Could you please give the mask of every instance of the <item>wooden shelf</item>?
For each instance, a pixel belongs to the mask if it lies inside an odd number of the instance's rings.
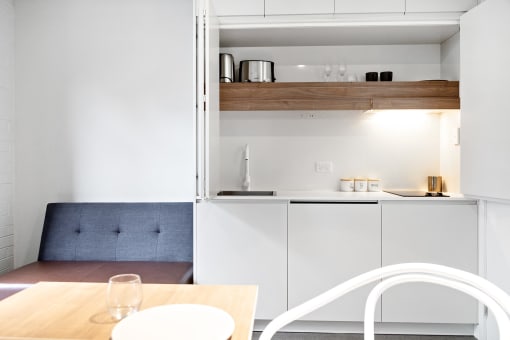
[[[359,110],[382,109],[460,109],[459,81],[418,81],[416,82],[340,82],[336,83],[300,82],[260,83],[220,83],[220,110],[225,111],[289,110]]]

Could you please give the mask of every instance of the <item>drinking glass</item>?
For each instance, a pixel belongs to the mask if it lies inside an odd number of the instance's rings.
[[[110,315],[117,320],[120,320],[133,313],[137,312],[142,301],[142,284],[140,276],[136,274],[121,274],[110,277],[107,288],[107,294],[106,301]]]

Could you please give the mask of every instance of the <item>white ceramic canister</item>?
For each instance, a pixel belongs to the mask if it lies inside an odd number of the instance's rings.
[[[368,179],[368,191],[371,192],[377,192],[381,191],[381,181],[378,179]]]
[[[368,182],[366,178],[355,178],[354,181],[354,190],[357,192],[366,192],[367,190],[367,186]]]
[[[354,191],[354,179],[350,178],[344,178],[340,179],[340,191],[345,192],[350,192]]]

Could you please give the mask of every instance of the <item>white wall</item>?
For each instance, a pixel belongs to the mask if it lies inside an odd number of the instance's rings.
[[[14,154],[13,156],[14,143],[12,130],[14,114],[14,7],[13,0],[0,0],[0,274],[13,268],[13,218],[12,214],[13,196],[13,170]]]
[[[444,191],[453,192],[460,192],[460,151],[461,145],[457,144],[459,140],[457,137],[460,124],[460,110],[446,110],[441,114],[440,121],[440,170],[439,172],[443,178]]]
[[[17,266],[36,259],[46,203],[54,201],[193,201],[195,180],[193,123],[194,101],[193,75],[194,65],[193,1],[141,0],[16,0],[16,126],[15,261]]]
[[[441,44],[441,79],[450,80],[460,80],[460,32],[459,32]]]
[[[456,131],[460,126],[460,110],[451,110],[442,114],[440,125],[440,153],[440,172],[445,182],[446,190],[452,192],[460,192],[460,150],[461,146],[456,144]],[[444,42],[440,46],[440,53],[441,65],[440,78],[447,80],[459,80],[460,74],[460,33],[457,33]]]
[[[440,78],[440,44],[430,44],[426,45],[370,45],[342,46],[311,46],[273,47],[251,47],[221,48],[222,53],[232,53],[237,68],[241,60],[258,59],[275,61],[275,76],[278,82],[295,81],[325,81],[324,74],[324,67],[329,64],[337,74],[338,64],[344,64],[346,68],[346,75],[353,75],[360,80],[365,80],[365,73],[371,71],[393,71],[393,81],[410,81]]]
[[[451,124],[456,123],[452,113],[448,113],[451,118],[443,118],[439,113],[409,112],[404,111],[369,113],[354,111],[330,111],[221,112],[221,189],[240,188],[243,176],[242,152],[245,144],[250,144],[250,160],[252,189],[297,190],[338,190],[339,179],[345,177],[373,177],[382,179],[383,188],[419,189],[426,190],[427,176],[442,174],[441,160],[445,159],[446,182],[451,184],[450,188],[458,190],[458,149],[442,149],[441,137],[449,134]],[[324,66],[328,64],[334,66],[343,63],[347,68],[347,73],[359,77],[368,71],[392,70],[396,81],[439,79],[441,70],[441,50],[439,44],[426,45],[354,46],[223,48],[221,52],[232,53],[237,64],[243,59],[263,59],[275,61],[275,70],[277,81],[323,81]],[[330,161],[334,164],[332,173],[315,173],[315,161]],[[308,118],[311,112],[314,118]]]
[[[310,113],[304,111],[256,112],[222,112],[221,129],[222,189],[240,188],[243,173],[242,152],[245,144],[250,144],[250,176],[253,190],[271,189],[276,190],[339,190],[339,179],[347,177],[368,177],[381,179],[384,188],[401,188],[426,190],[427,176],[439,173],[440,168],[439,145],[439,115],[435,113],[398,111],[388,112],[365,113],[358,111],[328,111],[314,112],[316,118],[308,119],[303,117]],[[315,161],[330,161],[334,164],[332,173],[315,173]]]

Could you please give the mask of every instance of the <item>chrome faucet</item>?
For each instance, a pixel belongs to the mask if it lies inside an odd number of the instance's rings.
[[[249,171],[249,146],[250,145],[246,144],[244,152],[245,168],[244,181],[243,179],[242,188],[243,190],[250,191],[251,189],[251,181]]]

